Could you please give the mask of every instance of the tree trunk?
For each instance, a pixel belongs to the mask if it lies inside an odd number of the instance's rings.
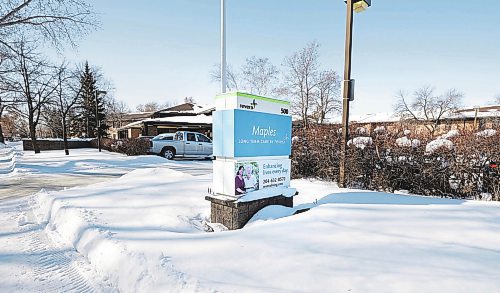
[[[0,104],[0,143],[4,143],[5,145],[5,139],[3,135],[3,131],[1,122],[1,118],[3,113],[4,106],[1,106]]]
[[[32,144],[33,149],[35,153],[36,154],[40,153],[40,149],[36,138],[36,126],[33,120],[33,118],[30,114],[29,120],[29,124],[30,136]]]
[[[63,139],[64,143],[64,147],[65,155],[69,155],[69,150],[67,138],[66,132],[67,134],[67,129],[65,116],[63,114],[62,121]]]
[[[0,143],[5,143],[5,139],[4,139],[2,127],[1,122],[0,125]]]

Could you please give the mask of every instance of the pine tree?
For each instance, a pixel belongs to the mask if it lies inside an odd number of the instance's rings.
[[[79,100],[71,117],[70,132],[72,136],[96,138],[97,136],[96,127],[97,129],[96,120],[96,92],[97,88],[96,83],[97,81],[94,73],[86,61],[84,69],[80,77],[80,91]],[[102,95],[98,99],[97,112],[100,123],[99,131],[101,136],[107,136],[106,130],[110,127],[105,124],[105,105]]]

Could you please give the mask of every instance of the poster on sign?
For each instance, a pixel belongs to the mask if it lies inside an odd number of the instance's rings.
[[[288,159],[283,159],[281,160],[268,160],[246,161],[234,161],[235,178],[234,185],[234,195],[238,196],[247,193],[272,187],[289,187],[290,183],[290,171],[291,161]]]
[[[235,195],[239,195],[253,191],[258,190],[260,186],[259,181],[260,176],[259,171],[259,166],[258,162],[253,161],[251,162],[239,162],[235,163],[236,176],[235,179]]]

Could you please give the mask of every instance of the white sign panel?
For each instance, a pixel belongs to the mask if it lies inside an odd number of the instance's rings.
[[[245,93],[237,92],[221,95],[216,97],[216,110],[218,111],[223,110],[238,109],[251,111],[256,112],[285,115],[291,116],[290,107],[290,102],[281,100],[279,100]]]

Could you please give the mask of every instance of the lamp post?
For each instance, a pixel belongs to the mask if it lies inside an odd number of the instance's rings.
[[[342,126],[342,139],[339,168],[339,183],[340,187],[345,187],[345,165],[348,136],[349,110],[349,102],[354,99],[354,80],[351,79],[351,64],[352,42],[353,11],[360,12],[371,6],[371,0],[345,0],[347,6],[346,29],[345,52],[344,77],[343,84],[342,83],[343,89]]]
[[[477,130],[477,119],[478,113],[480,109],[480,106],[476,105],[478,106],[474,106],[473,108],[475,112],[474,119],[474,130]]]
[[[226,60],[226,25],[225,4],[225,0],[221,0],[221,92],[222,94],[226,92],[227,86]]]
[[[95,113],[96,125],[97,143],[98,151],[101,152],[100,135],[100,123],[98,109],[98,96],[102,94],[103,95],[107,94],[107,92],[105,91],[96,90],[95,93]]]

